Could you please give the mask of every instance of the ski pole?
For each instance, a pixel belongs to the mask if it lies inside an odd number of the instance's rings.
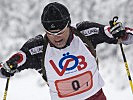
[[[130,73],[128,66],[128,65],[125,54],[123,48],[122,43],[120,43],[120,46],[123,58],[125,65],[126,70],[128,77],[130,85],[132,92],[133,94],[133,85]]]
[[[129,82],[130,83],[130,86],[133,94],[133,83],[132,83],[132,79],[131,78],[130,72],[128,67],[128,65],[124,51],[123,49],[122,43],[120,43],[120,48],[122,53],[122,56],[123,56],[123,61],[124,61],[125,67],[126,68],[127,76],[128,76]],[[109,22],[112,22],[110,23],[111,25],[116,25],[117,23],[116,21],[118,20],[118,16],[115,16],[112,21]],[[111,23],[112,23],[112,24]]]
[[[4,94],[3,100],[6,100],[8,88],[9,86],[10,77],[8,77],[7,80],[5,89]],[[10,69],[11,68],[14,66],[10,65]]]
[[[6,100],[8,88],[10,79],[10,77],[8,77],[7,80],[5,89],[4,94],[3,100]]]

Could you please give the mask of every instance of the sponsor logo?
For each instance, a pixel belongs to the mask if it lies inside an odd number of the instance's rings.
[[[36,47],[32,48],[28,51],[32,54],[30,55],[33,55],[43,52],[43,46],[38,46]]]
[[[85,57],[81,55],[78,56],[70,55],[69,52],[65,54],[63,54],[63,56],[60,60],[58,65],[57,67],[53,60],[51,60],[49,61],[51,65],[58,75],[61,76],[67,71],[67,73],[65,74],[71,73],[85,69],[87,66],[87,64],[85,60]],[[77,70],[73,70],[76,69],[77,68]]]
[[[54,24],[51,24],[51,27],[52,29],[56,27],[55,26]]]
[[[98,34],[99,32],[99,28],[93,27],[94,28],[90,28],[82,31],[80,32],[86,36],[89,36],[94,34]]]

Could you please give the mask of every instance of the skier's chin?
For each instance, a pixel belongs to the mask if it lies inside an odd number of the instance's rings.
[[[67,43],[63,40],[62,40],[58,42],[55,42],[55,47],[59,48],[63,48],[66,44]]]

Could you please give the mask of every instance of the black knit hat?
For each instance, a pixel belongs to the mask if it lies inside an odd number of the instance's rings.
[[[58,30],[58,29],[62,30],[67,24],[67,23],[70,24],[71,22],[70,15],[68,9],[63,5],[59,3],[55,2],[49,4],[44,8],[41,18],[42,25],[43,25],[45,29],[49,31],[50,30]]]

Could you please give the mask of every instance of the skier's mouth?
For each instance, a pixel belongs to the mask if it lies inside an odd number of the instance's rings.
[[[55,43],[59,43],[63,41],[63,39],[56,41],[55,42]]]
[[[63,47],[65,44],[64,40],[62,39],[58,41],[55,41],[56,46],[59,47]]]

